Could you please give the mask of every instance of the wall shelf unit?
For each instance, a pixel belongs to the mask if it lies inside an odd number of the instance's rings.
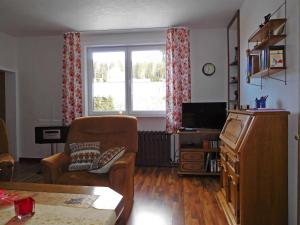
[[[271,35],[268,39],[262,40],[260,44],[259,44],[255,47],[254,47],[252,51],[257,51],[262,50],[270,46],[272,46],[276,44],[287,37],[286,36],[285,34],[283,35]]]
[[[230,22],[227,27],[227,38],[228,68],[228,73],[227,78],[228,82],[227,86],[228,90],[228,94],[227,101],[228,109],[234,109],[239,108],[240,102],[240,28],[239,11],[237,11]]]
[[[254,33],[251,36],[248,40],[248,42],[260,42],[270,35],[270,31],[272,30],[276,30],[278,28],[282,25],[286,23],[287,19],[285,18],[280,18],[278,19],[272,19],[267,22],[263,27],[259,29]],[[274,36],[281,36],[279,35],[271,35],[271,37]]]
[[[233,66],[237,66],[238,65],[238,61],[233,61],[235,62],[232,62],[228,65]]]
[[[286,2],[284,2],[276,11],[271,14],[271,18],[249,37],[248,41],[247,60],[247,83],[250,84],[262,87],[262,79],[272,79],[280,81],[285,83],[285,85],[287,84],[286,73],[286,62],[285,58],[286,54],[286,37],[285,28],[287,21],[286,16]],[[275,14],[282,9],[284,9],[284,18],[278,18],[272,19]],[[260,78],[260,84],[255,84],[251,82],[253,78]],[[284,73],[284,78],[277,78],[276,75]]]
[[[286,70],[286,67],[283,67],[279,68],[270,68],[262,70],[256,73],[250,75],[250,77],[267,77],[272,76],[272,75],[283,71]]]

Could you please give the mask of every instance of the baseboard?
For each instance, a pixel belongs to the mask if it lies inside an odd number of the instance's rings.
[[[43,159],[41,158],[29,158],[25,157],[27,158],[21,157],[19,159],[20,164],[21,163],[41,163],[39,162]]]

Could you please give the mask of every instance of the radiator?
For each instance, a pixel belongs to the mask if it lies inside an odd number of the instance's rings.
[[[136,165],[139,166],[170,166],[170,162],[171,140],[171,135],[163,131],[139,131],[138,134],[138,151],[136,161]]]

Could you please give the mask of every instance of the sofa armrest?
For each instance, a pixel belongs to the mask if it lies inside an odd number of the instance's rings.
[[[66,171],[70,162],[70,156],[63,152],[62,153],[58,153],[54,155],[47,158],[42,159],[41,163],[42,163],[44,177],[44,181],[47,183],[56,183],[56,181],[61,174],[65,171]]]
[[[137,154],[130,152],[124,154],[121,158],[114,162],[114,163],[110,169],[109,174],[109,178],[111,186],[116,190],[122,194],[124,194],[124,190],[121,189],[127,186],[123,184],[129,182],[130,182],[131,178],[133,180],[134,173],[135,159],[135,155]],[[133,183],[129,185],[133,185]]]
[[[110,187],[114,190],[123,195],[125,208],[124,207],[123,216],[124,221],[127,221],[127,220],[129,216],[133,205],[134,189],[134,175],[135,161],[135,157],[136,153],[132,152],[128,152],[114,163],[109,172],[109,177]]]

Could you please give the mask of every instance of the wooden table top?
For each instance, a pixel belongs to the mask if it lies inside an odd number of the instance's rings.
[[[116,214],[116,218],[118,219],[122,213],[124,208],[124,203],[123,196],[108,187],[83,186],[68,185],[46,184],[29,183],[7,182],[0,182],[0,189],[14,190],[25,191],[40,192],[63,193],[80,194],[95,195],[99,195],[99,198],[95,201],[94,206],[99,209],[103,209],[114,210]]]

